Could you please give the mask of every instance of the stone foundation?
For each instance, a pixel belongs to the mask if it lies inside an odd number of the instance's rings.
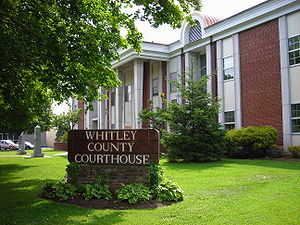
[[[79,183],[83,184],[95,181],[97,175],[103,177],[107,172],[109,173],[108,178],[108,183],[111,190],[115,191],[120,188],[121,184],[140,183],[146,184],[148,182],[149,170],[149,165],[98,165],[86,164],[82,164],[78,177]]]

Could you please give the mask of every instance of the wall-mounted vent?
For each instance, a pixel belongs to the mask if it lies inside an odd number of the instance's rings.
[[[199,22],[200,21],[195,21],[196,25],[195,26],[191,26],[190,28],[189,37],[189,43],[192,43],[201,39],[202,39],[202,31],[201,26]]]

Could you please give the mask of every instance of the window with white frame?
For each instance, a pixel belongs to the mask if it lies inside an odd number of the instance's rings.
[[[299,35],[292,37],[288,39],[289,57],[289,65],[291,65],[300,64],[300,35]]]
[[[131,102],[131,85],[127,85],[126,87],[125,85],[125,102]]]
[[[234,74],[233,61],[233,56],[229,56],[224,58],[223,59],[223,79],[225,80],[229,80],[234,78]]]
[[[292,132],[295,133],[300,133],[300,103],[296,104],[292,104],[291,106],[292,122]]]
[[[177,92],[177,88],[175,84],[172,82],[177,82],[177,74],[175,71],[173,74],[172,72],[169,76],[171,82],[170,83],[170,93],[172,93]]]
[[[224,112],[224,127],[226,130],[235,129],[235,118],[234,111],[226,111],[228,112]]]
[[[157,77],[158,78],[154,78],[152,81],[152,95],[154,96],[158,95],[159,91],[159,78]]]

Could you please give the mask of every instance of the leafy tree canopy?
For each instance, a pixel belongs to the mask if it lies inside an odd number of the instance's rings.
[[[0,0],[0,69],[1,73],[0,80],[0,104],[1,110],[0,115],[1,119],[0,126],[0,131],[20,131],[34,125],[36,117],[49,117],[48,110],[52,99],[61,102],[71,97],[81,98],[88,103],[103,98],[98,92],[99,87],[106,88],[117,86],[120,82],[111,66],[111,62],[118,59],[118,49],[125,48],[132,48],[139,52],[141,51],[140,44],[142,36],[135,26],[134,19],[147,20],[155,27],[165,23],[169,24],[173,27],[179,27],[191,7],[200,9],[200,2],[196,0],[180,0],[176,1],[166,0],[109,0],[105,1],[95,0]],[[126,36],[121,36],[121,29],[125,30]]]

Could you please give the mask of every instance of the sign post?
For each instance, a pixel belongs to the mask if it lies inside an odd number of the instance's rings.
[[[157,130],[151,129],[128,129],[126,130],[73,130],[68,133],[68,160],[71,162],[75,162],[81,164],[86,164],[81,169],[79,176],[79,183],[86,183],[95,180],[96,175],[102,175],[109,171],[109,184],[112,189],[115,189],[119,187],[121,183],[127,184],[132,183],[146,183],[148,178],[149,166],[150,163],[159,163],[159,134]]]

